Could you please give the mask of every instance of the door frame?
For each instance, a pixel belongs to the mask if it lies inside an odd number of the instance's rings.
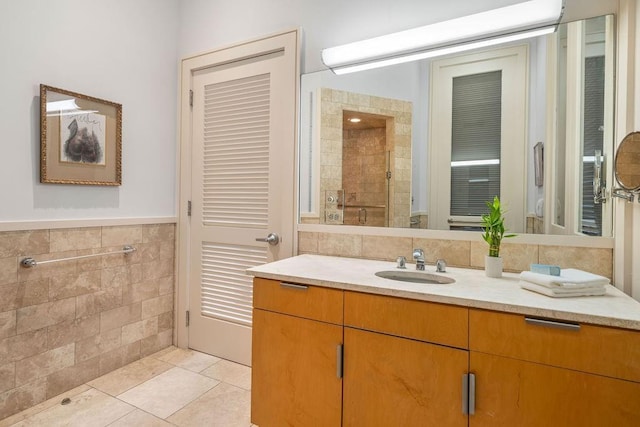
[[[300,81],[300,29],[293,29],[239,43],[184,58],[180,63],[178,115],[178,131],[179,145],[177,149],[178,185],[178,205],[176,209],[178,220],[176,239],[177,243],[176,258],[176,280],[174,308],[174,345],[184,349],[188,347],[188,331],[186,314],[189,306],[189,273],[190,255],[189,251],[191,226],[188,211],[188,204],[192,194],[191,181],[192,130],[191,123],[191,101],[190,92],[192,88],[193,73],[207,68],[216,67],[267,54],[282,49],[293,37],[295,41],[295,77],[295,100],[291,141],[294,157],[289,171],[282,171],[291,175],[291,190],[294,195],[289,206],[284,209],[287,217],[282,219],[292,236],[293,254],[297,254],[297,244],[296,219],[298,202],[296,177],[298,172],[297,158],[298,154],[298,128]]]
[[[454,77],[491,71],[503,70],[502,83],[501,175],[500,182],[501,198],[508,201],[508,211],[505,216],[509,230],[521,233],[525,231],[527,159],[528,140],[528,126],[526,122],[529,112],[529,44],[518,44],[466,54],[458,55],[432,61],[430,74],[429,135],[428,157],[429,171],[429,224],[445,230],[450,216],[451,186],[451,111],[452,105],[451,88]],[[441,147],[436,148],[433,141],[447,141],[447,148],[444,152]],[[473,218],[479,221],[479,217],[455,217],[461,221]],[[509,157],[521,158],[521,161],[511,161]]]

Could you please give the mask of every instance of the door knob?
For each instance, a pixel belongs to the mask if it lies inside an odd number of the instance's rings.
[[[275,246],[276,245],[278,244],[280,240],[279,236],[275,233],[271,233],[265,238],[256,238],[255,240],[259,242],[265,242]]]

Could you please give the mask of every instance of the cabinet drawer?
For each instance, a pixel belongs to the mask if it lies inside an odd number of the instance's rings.
[[[470,350],[503,356],[617,378],[640,382],[640,332],[629,330],[599,326],[533,318],[521,315],[471,309],[469,315],[469,342]]]
[[[345,325],[367,330],[385,333],[413,339],[466,349],[468,348],[468,309],[449,305],[385,296],[352,292],[345,292]]]
[[[254,308],[262,309],[330,323],[343,324],[343,291],[335,289],[302,285],[259,278],[254,278],[253,303]]]

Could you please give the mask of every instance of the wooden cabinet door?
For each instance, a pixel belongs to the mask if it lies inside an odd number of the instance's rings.
[[[476,376],[475,414],[469,417],[469,427],[497,427],[501,426],[538,427],[565,427],[569,426],[592,427],[635,427],[640,425],[640,384],[591,374],[471,351],[470,356],[470,371]]]
[[[449,427],[467,426],[468,418],[462,411],[462,377],[468,370],[468,351],[345,327],[343,422],[343,426],[445,426]]]
[[[251,421],[261,427],[299,426],[341,426],[342,393],[342,380],[337,375],[337,346],[341,345],[343,337],[343,327],[339,326],[292,316],[256,309],[253,313],[252,392]]]

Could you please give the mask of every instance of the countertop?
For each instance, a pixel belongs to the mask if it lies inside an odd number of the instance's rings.
[[[452,284],[424,284],[396,281],[375,276],[375,272],[396,269],[395,262],[313,255],[300,255],[248,269],[248,273],[256,277],[362,292],[500,311],[568,321],[640,330],[640,303],[609,284],[606,295],[563,298],[552,298],[519,288],[519,274],[505,273],[502,278],[487,278],[482,270],[447,267],[447,272],[435,274],[451,277],[457,281]],[[426,272],[435,273],[434,265],[427,265]],[[415,269],[415,265],[407,264],[407,270]]]

